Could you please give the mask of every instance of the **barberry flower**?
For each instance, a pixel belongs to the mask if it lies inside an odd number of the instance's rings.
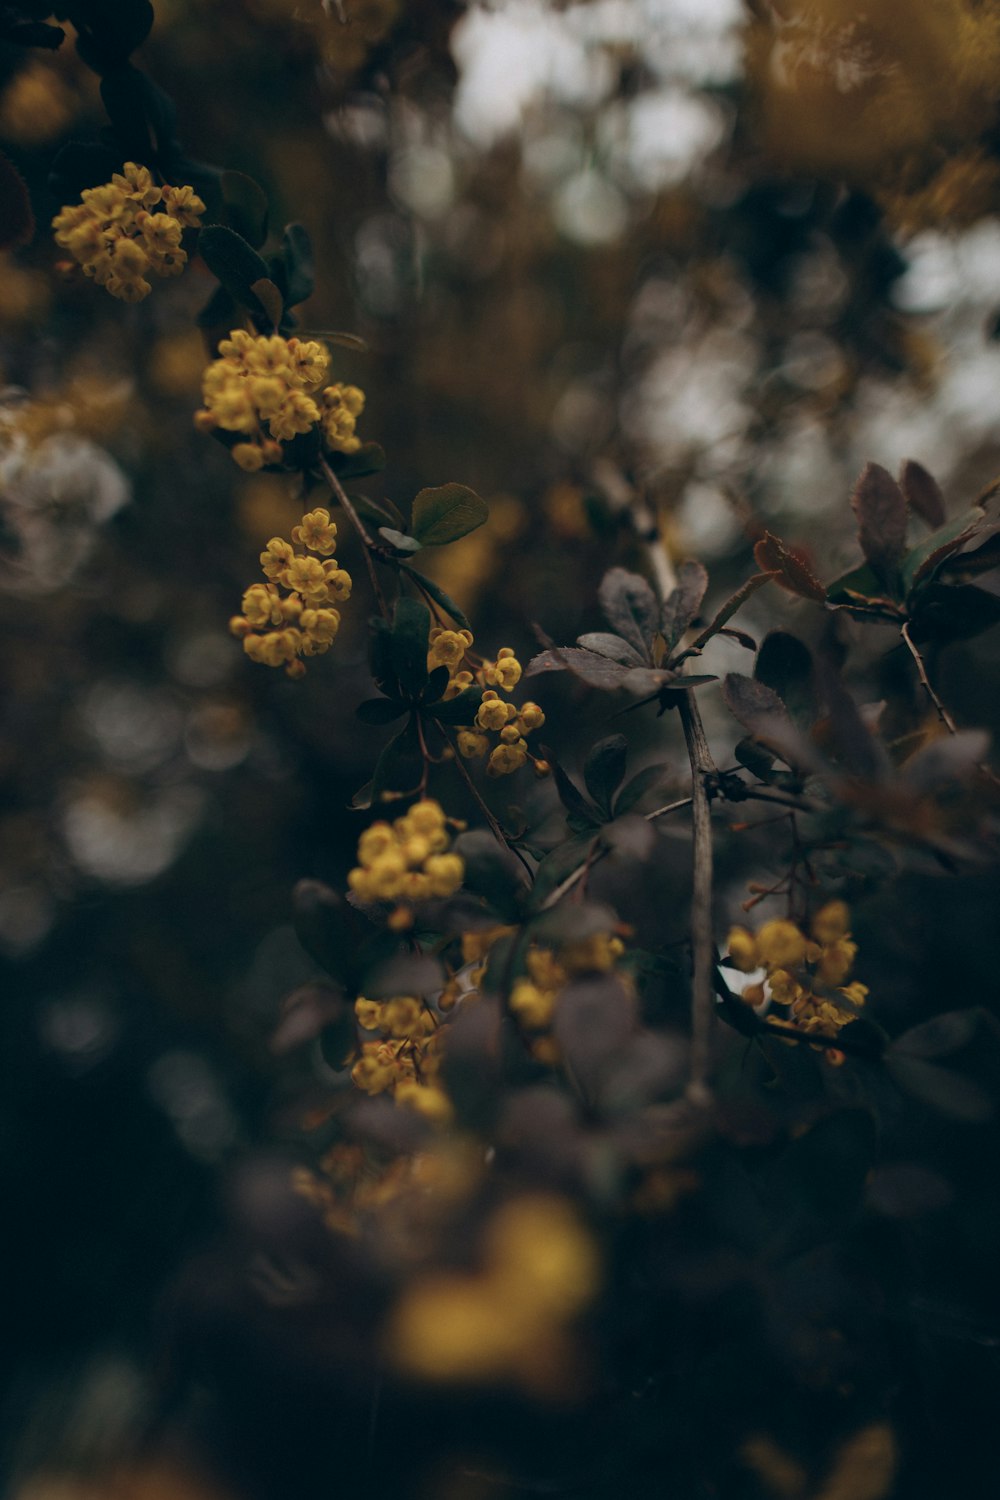
[[[858,981],[846,984],[858,947],[849,937],[849,910],[841,900],[825,904],[812,920],[809,936],[792,921],[779,919],[766,922],[755,935],[744,928],[734,928],[729,936],[729,963],[744,974],[764,968],[767,981],[747,986],[740,997],[754,1008],[769,1002],[788,1010],[787,1017],[771,1017],[790,1029],[832,1038],[855,1018],[856,1009],[864,1005],[869,989]],[[827,1060],[837,1065],[845,1059],[836,1049],[826,1049]]]
[[[52,220],[57,245],[67,250],[85,274],[122,301],[139,302],[152,290],[146,275],[151,272],[162,277],[180,274],[188,258],[181,244],[183,229],[197,226],[206,207],[191,187],[156,186],[148,169],[130,161],[108,183],[84,190],[79,204],[65,207]],[[149,211],[162,205],[159,213]]]

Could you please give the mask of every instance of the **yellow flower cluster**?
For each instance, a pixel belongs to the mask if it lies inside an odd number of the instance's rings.
[[[552,1065],[559,1061],[559,1053],[554,1039],[549,1033],[559,992],[574,978],[587,974],[610,972],[625,950],[620,938],[607,934],[597,934],[560,947],[557,952],[543,947],[532,947],[526,957],[527,975],[518,979],[511,989],[509,1004],[511,1012],[528,1033],[533,1033],[532,1052],[538,1061]]]
[[[388,1329],[387,1344],[391,1362],[405,1375],[429,1382],[515,1385],[534,1394],[556,1394],[572,1387],[578,1362],[568,1331],[572,1320],[590,1303],[599,1288],[599,1255],[592,1237],[568,1202],[551,1194],[529,1194],[509,1200],[492,1214],[484,1233],[480,1268],[473,1272],[431,1271],[413,1279],[404,1291]]]
[[[537,704],[529,702],[519,708],[501,698],[496,688],[510,694],[520,681],[522,668],[511,647],[501,648],[495,661],[477,662],[469,653],[475,639],[469,630],[454,631],[438,627],[432,630],[429,637],[428,670],[446,665],[451,676],[444,697],[450,699],[477,683],[486,689],[473,724],[460,729],[457,736],[459,753],[465,758],[478,758],[488,754],[487,774],[494,777],[512,774],[531,760],[540,775],[547,770],[546,763],[532,756],[525,737],[545,724],[545,715]],[[498,742],[491,745],[490,734],[496,734]],[[474,665],[463,666],[467,660]]]
[[[849,931],[850,913],[845,903],[839,900],[826,903],[813,918],[809,936],[790,920],[775,919],[764,924],[755,935],[738,926],[729,933],[729,963],[743,974],[764,968],[767,980],[747,986],[741,998],[755,1008],[769,1000],[788,1009],[788,1018],[771,1018],[792,1029],[831,1038],[852,1021],[868,995],[868,987],[858,982],[846,983],[858,951]],[[825,1049],[828,1061],[840,1065],[845,1055],[836,1049]]]
[[[149,272],[165,278],[180,274],[188,258],[181,244],[183,229],[197,227],[206,206],[190,186],[156,186],[148,169],[130,161],[106,184],[83,191],[81,204],[64,207],[52,221],[57,245],[69,251],[85,273],[117,298],[130,303],[142,301],[153,289],[146,278]]]
[[[380,821],[373,824],[360,836],[358,847],[358,866],[350,871],[348,881],[349,889],[366,902],[401,902],[390,918],[390,925],[398,930],[412,924],[412,905],[435,898],[445,898],[458,891],[464,877],[464,863],[460,856],[449,851],[450,841],[445,813],[434,799],[422,799],[395,822]]]
[[[333,604],[350,598],[352,578],[330,555],[335,551],[336,526],[325,509],[318,508],[304,515],[300,523],[292,529],[292,542],[273,537],[259,557],[267,582],[253,584],[243,593],[242,612],[230,620],[230,631],[243,642],[244,650],[252,661],[274,667],[284,666],[288,676],[298,678],[306,672],[302,657],[326,653],[339,630],[340,614]],[[296,553],[293,542],[307,548],[305,555]],[[308,553],[325,554],[324,562]]]
[[[321,343],[254,334],[238,329],[219,345],[219,356],[203,373],[203,407],[195,416],[196,427],[205,433],[218,429],[242,436],[230,451],[236,463],[248,473],[282,461],[281,444],[319,427],[328,450],[350,454],[362,446],[354,428],[366,401],[362,390],[347,384],[326,385],[330,357]]]
[[[389,1093],[397,1104],[413,1110],[436,1123],[447,1123],[453,1114],[450,1101],[438,1081],[441,1058],[439,1020],[427,1005],[414,997],[402,996],[379,1002],[359,997],[354,1005],[357,1019],[363,1031],[380,1033],[378,1037],[362,1041],[359,1058],[352,1070],[352,1082],[368,1095]]]

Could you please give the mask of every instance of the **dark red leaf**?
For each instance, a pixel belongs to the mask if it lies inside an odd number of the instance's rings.
[[[901,489],[888,471],[877,463],[868,463],[858,480],[851,499],[851,504],[858,521],[858,540],[867,560],[884,573],[894,571],[906,550],[907,502]]]
[[[915,460],[904,460],[900,473],[900,488],[910,508],[934,529],[944,525],[946,518],[946,511],[940,487],[928,470]]]
[[[760,569],[775,574],[775,581],[790,592],[804,598],[823,603],[826,599],[826,589],[802,560],[786,547],[782,541],[766,531],[764,537],[754,546],[754,557]]]

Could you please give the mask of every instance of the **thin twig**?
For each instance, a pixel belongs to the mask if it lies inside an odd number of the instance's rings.
[[[710,1101],[708,1082],[711,1059],[711,1040],[715,1022],[714,975],[714,949],[712,913],[713,852],[710,802],[707,777],[718,779],[718,769],[714,761],[694,694],[689,690],[678,695],[680,715],[691,771],[693,822],[693,872],[691,918],[692,964],[692,1045],[688,1097],[693,1104],[704,1105]],[[641,499],[631,507],[635,534],[644,545],[663,600],[676,587],[676,573],[660,533],[656,516],[647,503]]]
[[[378,544],[372,539],[352,502],[325,457],[320,457],[320,465],[324,475],[339,504],[343,509],[360,540],[374,596],[381,614],[386,619],[390,619],[390,612],[375,570],[373,554],[378,551]]]
[[[480,810],[486,819],[491,831],[498,842],[516,856],[528,874],[533,878],[534,871],[529,861],[519,849],[510,842],[501,825],[481,795],[466,767],[459,751],[453,743],[444,726],[435,718],[435,725],[453,752],[455,765]]]
[[[901,636],[915,662],[920,682],[936,711],[939,719],[953,735],[958,733],[957,725],[930,683],[922,655],[910,636],[909,629],[909,622],[904,622],[901,627]]]
[[[597,862],[610,852],[608,845],[602,845],[592,849],[588,855],[549,895],[542,904],[543,911],[556,905],[593,867]],[[692,797],[686,797],[643,815],[646,821],[651,822],[670,813],[691,805]]]
[[[688,1095],[694,1103],[703,1104],[709,1100],[708,1080],[711,1052],[711,1037],[715,1022],[715,1008],[713,974],[715,964],[712,916],[713,849],[710,805],[706,777],[715,770],[698,709],[690,692],[679,697],[679,709],[691,768],[693,821],[693,868],[691,926],[693,972],[692,983],[692,1048]]]

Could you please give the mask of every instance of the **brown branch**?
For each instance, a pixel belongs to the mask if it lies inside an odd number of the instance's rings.
[[[486,819],[492,833],[499,843],[515,855],[529,875],[533,877],[534,872],[530,863],[520,850],[510,842],[501,825],[483,798],[464,763],[463,758],[442,724],[435,718],[434,723],[453,753],[455,765],[481,812]]]
[[[712,908],[713,852],[710,801],[705,777],[716,771],[699,712],[691,692],[679,696],[679,709],[691,769],[693,821],[693,871],[691,916],[692,964],[692,1048],[688,1095],[692,1102],[703,1104],[709,1101],[708,1077],[710,1068],[712,1031],[715,1023],[714,972],[715,968]]]
[[[939,719],[951,734],[958,734],[958,729],[956,723],[934,690],[929,680],[922,655],[910,636],[909,629],[909,622],[904,622],[901,627],[901,636],[915,663],[921,684],[934,707]]]
[[[374,555],[380,550],[377,543],[372,539],[352,502],[325,457],[320,457],[320,465],[324,475],[335,497],[347,516],[361,543],[372,589],[380,612],[387,621],[390,617],[390,612],[375,570]]]

